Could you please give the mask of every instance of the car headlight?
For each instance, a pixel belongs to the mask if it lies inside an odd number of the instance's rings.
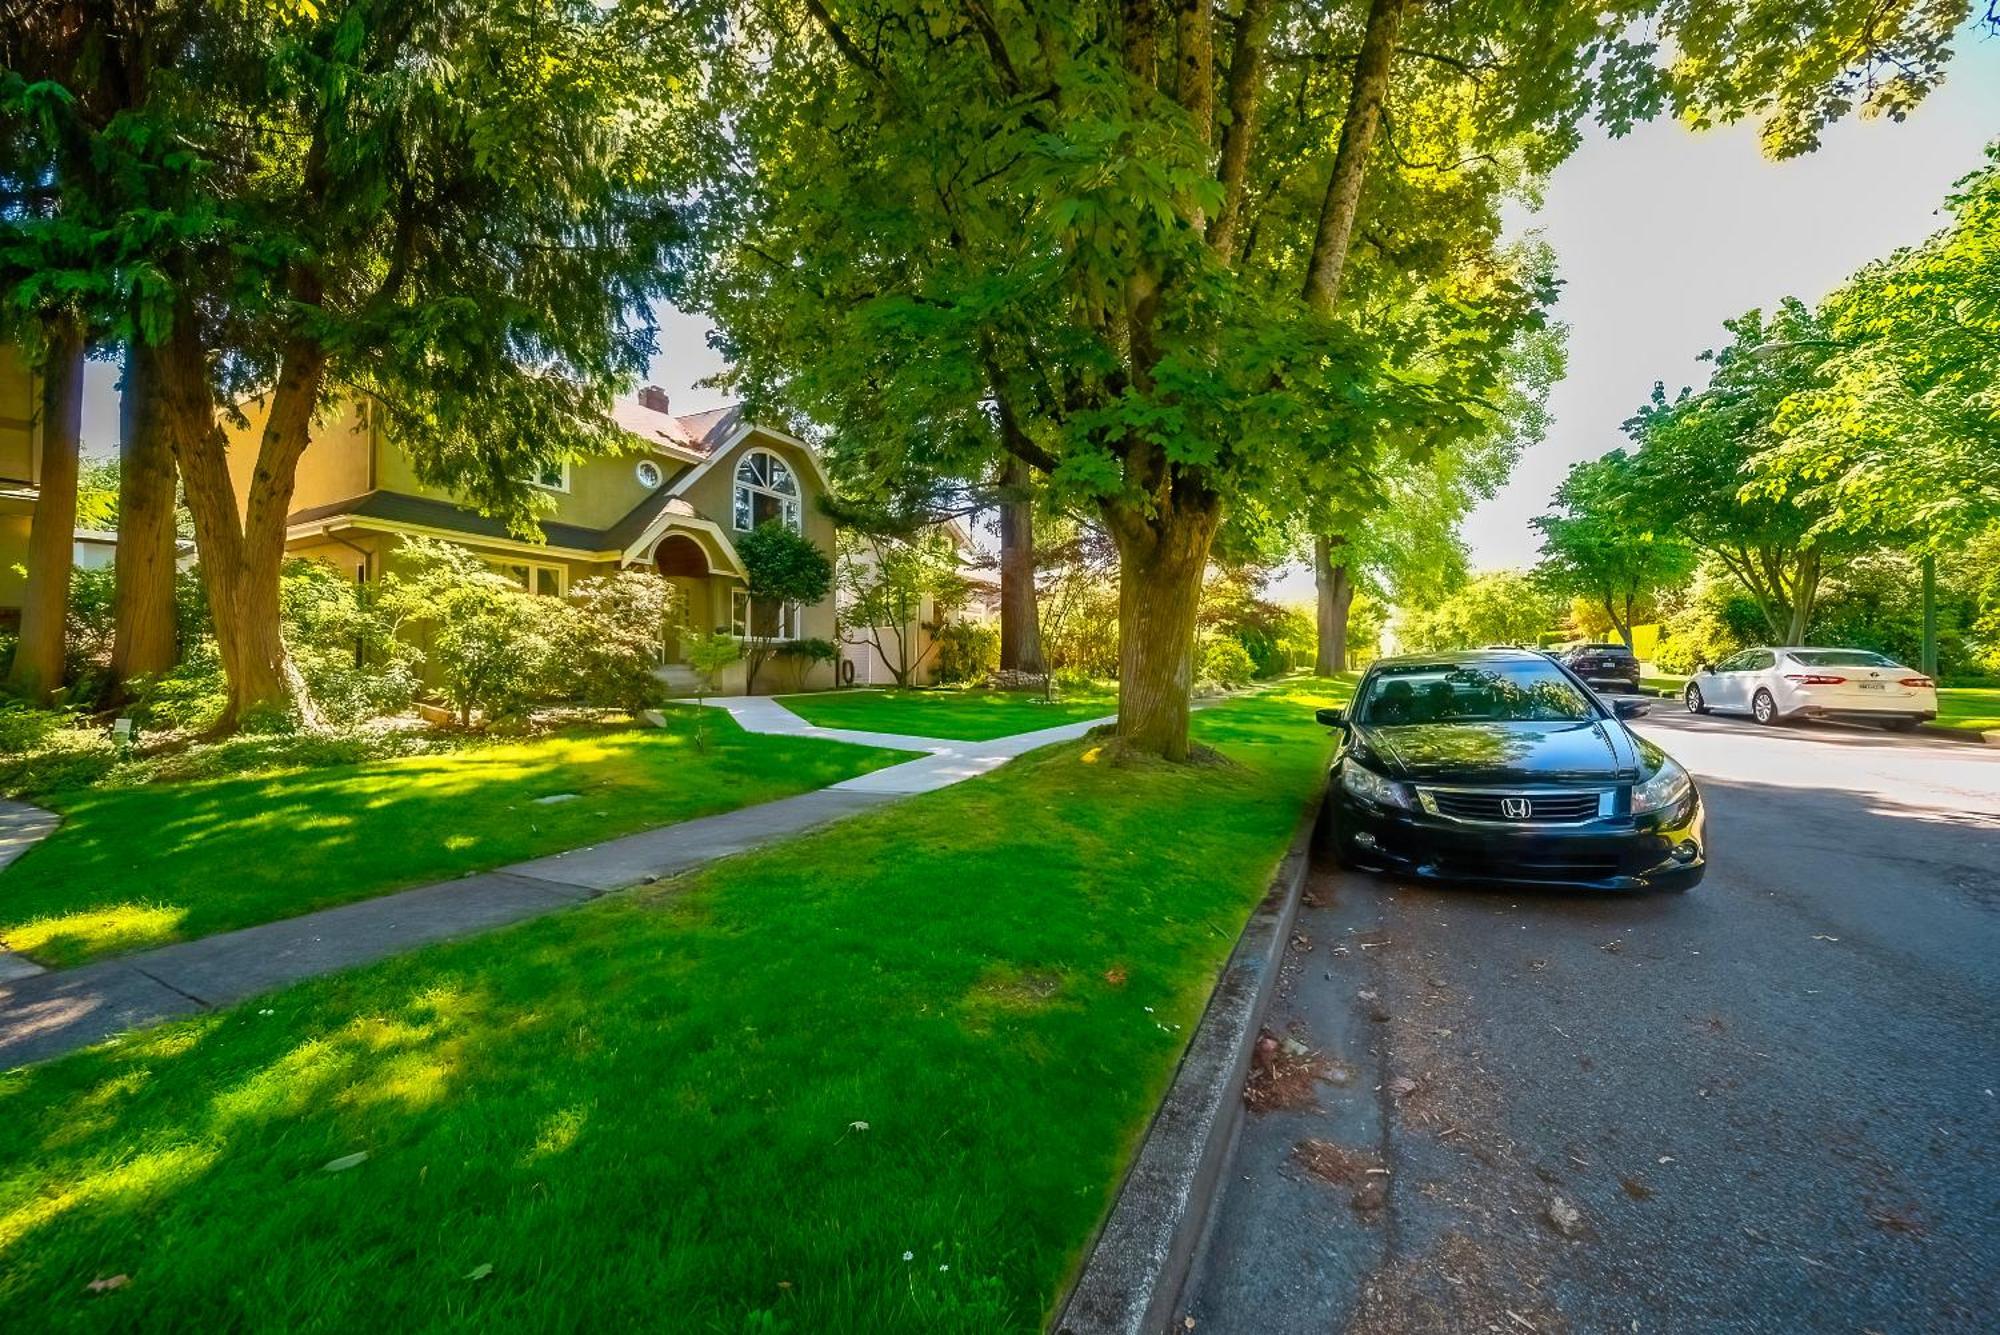
[[[1671,758],[1664,758],[1653,774],[1632,788],[1631,805],[1634,815],[1671,809],[1679,805],[1692,790],[1692,781],[1686,770]]]
[[[1341,780],[1344,788],[1351,794],[1380,805],[1408,809],[1412,804],[1404,786],[1375,773],[1350,758],[1341,766]]]

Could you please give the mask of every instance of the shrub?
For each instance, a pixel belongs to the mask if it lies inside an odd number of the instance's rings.
[[[571,694],[583,704],[621,709],[635,714],[662,701],[666,689],[657,674],[672,598],[672,586],[649,572],[628,570],[582,580],[571,586],[568,602],[571,613],[559,626],[556,660]]]
[[[704,692],[714,691],[721,672],[741,657],[742,651],[740,643],[732,636],[718,633],[688,635],[684,641],[684,653],[689,666],[695,672]]]
[[[1051,674],[1051,682],[1058,691],[1086,691],[1095,687],[1100,679],[1080,668],[1072,667],[1058,667]]]
[[[56,732],[70,725],[72,716],[63,710],[41,709],[13,700],[0,700],[0,757],[24,754],[42,749]]]
[[[1702,662],[1717,662],[1749,644],[1767,641],[1770,634],[1754,601],[1744,595],[1727,575],[1707,570],[1700,574],[1679,605],[1661,623],[1662,639],[1654,654],[1653,664],[1663,672],[1689,674]]]
[[[157,677],[133,682],[132,714],[147,724],[203,732],[219,718],[227,704],[226,683],[215,640],[205,636],[193,643],[176,666]]]
[[[957,620],[941,625],[934,633],[937,657],[934,667],[934,678],[940,683],[953,684],[981,680],[998,667],[1000,640],[998,628],[988,623]]]
[[[33,710],[14,705],[0,706],[0,795],[26,798],[95,784],[109,773],[119,758],[119,749],[102,730],[73,726],[69,716],[57,711]]]
[[[1255,675],[1255,665],[1250,654],[1239,640],[1230,635],[1209,640],[1201,648],[1198,677],[1228,687],[1240,687],[1248,684]]]
[[[400,564],[382,582],[381,605],[396,626],[417,632],[430,676],[465,726],[478,712],[490,721],[518,716],[545,693],[562,617],[571,610],[559,600],[528,594],[464,548],[439,540],[407,536],[399,549]]]
[[[416,672],[417,649],[394,636],[392,623],[378,608],[379,589],[358,583],[333,566],[321,561],[294,557],[281,570],[280,600],[286,646],[316,704],[329,718],[354,719],[401,711],[412,701],[419,684]]]
[[[793,690],[803,690],[810,672],[818,664],[835,662],[839,656],[838,646],[825,638],[809,637],[783,642],[776,646],[775,654],[786,662],[791,670]]]

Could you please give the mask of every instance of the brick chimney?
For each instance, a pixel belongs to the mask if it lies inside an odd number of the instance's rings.
[[[640,405],[663,414],[669,413],[669,398],[666,390],[656,385],[647,385],[640,389],[637,397]]]

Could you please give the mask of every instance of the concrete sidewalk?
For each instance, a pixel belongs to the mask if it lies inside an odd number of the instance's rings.
[[[60,820],[56,813],[25,803],[0,798],[0,871],[6,867],[55,830]],[[0,948],[0,984],[41,974],[44,968],[21,956]]]
[[[979,776],[1028,751],[1080,736],[1095,723],[1080,723],[977,743],[813,728],[772,701],[754,700],[721,702],[747,729],[878,745],[930,753],[817,791],[667,826],[474,875],[165,947],[0,982],[0,1070],[60,1055],[128,1030],[231,1003],[283,985],[376,961],[408,950],[544,915],[621,888],[671,876],[916,795]]]
[[[926,757],[867,773],[833,785],[829,792],[906,795],[936,790],[989,772],[1012,758],[1041,747],[1079,738],[1094,728],[1113,721],[1113,716],[1071,723],[1027,733],[978,741],[956,740],[818,727],[809,723],[773,699],[765,697],[724,697],[704,701],[705,706],[725,710],[746,731],[813,738],[932,753]]]

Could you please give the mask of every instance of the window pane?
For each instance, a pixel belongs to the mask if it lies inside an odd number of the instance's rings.
[[[752,497],[754,493],[746,487],[740,486],[735,489],[734,502],[734,527],[739,531],[749,531],[753,526],[753,516]]]
[[[547,596],[560,596],[561,592],[560,570],[548,567],[537,567],[535,572],[536,582],[535,593]]]
[[[765,456],[768,460],[768,470],[769,474],[768,485],[774,490],[787,495],[796,495],[797,488],[789,469],[782,461],[773,456]]]

